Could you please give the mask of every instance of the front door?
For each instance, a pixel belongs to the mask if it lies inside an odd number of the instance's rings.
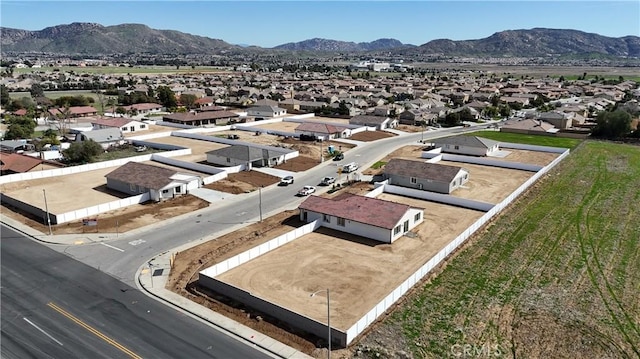
[[[409,220],[408,220],[404,222],[404,227],[403,229],[405,233],[409,231]]]

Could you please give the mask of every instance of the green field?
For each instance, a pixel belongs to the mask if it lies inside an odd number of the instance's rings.
[[[478,131],[466,134],[470,136],[477,136],[497,141],[506,142],[527,144],[554,147],[567,148],[572,149],[579,145],[583,140],[578,139],[558,137],[537,135],[530,135],[493,131]]]
[[[467,357],[569,358],[639,358],[640,352],[640,147],[584,140],[570,155],[491,224],[484,229],[453,257],[439,274],[421,287],[415,289],[390,317],[365,338],[363,345],[375,346],[383,338],[393,338],[396,350],[412,351],[415,357],[424,358],[463,357],[465,348],[476,354]]]

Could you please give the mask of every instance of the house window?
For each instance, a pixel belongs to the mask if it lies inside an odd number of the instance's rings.
[[[126,132],[127,130],[127,128],[126,127],[122,127],[121,130],[121,131]]]
[[[136,131],[135,130],[135,127],[134,126],[130,126],[129,130],[132,132]]]
[[[416,184],[417,182],[417,178],[415,177],[411,177],[410,179],[410,183],[412,184]]]
[[[132,192],[136,192],[136,185],[134,184],[130,184],[130,191]]]
[[[400,225],[399,225],[395,227],[394,230],[394,235],[396,235],[400,233],[401,231],[402,226]]]
[[[175,193],[181,193],[181,191],[182,187],[180,186],[179,186],[175,188]]]
[[[455,145],[454,148],[455,150],[459,150],[460,149],[458,145]]]
[[[162,191],[163,194],[167,194],[169,191],[170,190],[166,189]]]
[[[326,214],[323,214],[323,222],[330,223],[330,220],[331,216]]]
[[[226,162],[229,163],[231,162],[230,158],[226,158]]]
[[[142,129],[146,128],[146,124],[141,124],[140,127]]]
[[[414,222],[418,222],[419,221],[421,217],[421,213],[416,213],[416,215],[414,217]]]
[[[339,226],[343,226],[344,228],[345,224],[345,219],[343,218],[338,217],[337,220],[338,227]]]

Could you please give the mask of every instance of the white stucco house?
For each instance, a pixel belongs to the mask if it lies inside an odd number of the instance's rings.
[[[449,153],[476,156],[490,156],[499,150],[499,142],[492,140],[476,136],[472,136],[458,135],[460,136],[455,136],[437,139],[433,141],[434,146],[441,148],[442,152]]]
[[[392,243],[418,225],[423,222],[424,212],[423,208],[418,208],[407,205],[379,199],[345,193],[333,198],[325,198],[312,195],[299,205],[300,215],[301,220],[308,223],[316,220],[324,227],[368,238],[385,243]]]
[[[394,158],[389,161],[384,167],[384,178],[391,185],[395,185],[410,188],[440,193],[449,194],[469,181],[469,172],[461,167],[406,159]]]
[[[283,108],[276,106],[254,106],[247,109],[247,115],[258,118],[269,118],[283,116],[287,114],[287,110]]]
[[[149,125],[141,121],[135,120],[130,118],[122,117],[116,118],[102,118],[91,121],[94,130],[100,129],[113,128],[118,128],[123,134],[142,131],[145,131],[149,129]]]
[[[145,193],[149,193],[150,199],[156,202],[186,194],[192,189],[199,188],[202,183],[201,177],[186,173],[182,173],[172,169],[136,162],[128,162],[105,175],[108,188],[133,196]]]

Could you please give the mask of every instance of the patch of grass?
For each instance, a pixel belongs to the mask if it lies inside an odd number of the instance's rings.
[[[544,146],[574,149],[584,140],[579,139],[558,137],[537,135],[530,135],[504,132],[494,131],[479,131],[465,134],[465,135],[472,136],[477,136],[503,142],[519,143]]]
[[[370,167],[373,169],[379,169],[385,165],[386,165],[387,162],[383,161],[377,161]]]
[[[636,319],[640,317],[640,301],[636,293],[640,285],[640,190],[640,147],[587,140],[554,170],[483,231],[470,246],[457,253],[440,274],[410,296],[392,315],[389,325],[401,323],[405,338],[416,358],[451,357],[452,345],[498,345],[504,355],[535,358],[558,357],[640,357],[640,329]]]

